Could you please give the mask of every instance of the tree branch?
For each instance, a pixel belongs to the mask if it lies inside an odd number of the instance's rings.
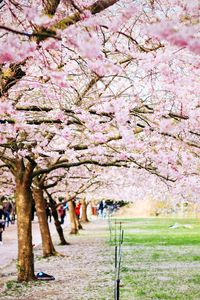
[[[67,28],[67,27],[76,23],[81,20],[81,16],[80,12],[77,12],[72,15],[67,17],[60,21],[56,24],[51,27],[50,29],[53,30],[59,29],[63,30]],[[99,0],[90,6],[85,9],[88,10],[94,15],[101,12],[102,11],[118,2],[120,0]]]
[[[93,160],[83,160],[83,161],[64,163],[62,163],[56,164],[45,169],[38,170],[33,173],[33,177],[43,174],[45,174],[57,169],[62,168],[67,168],[76,167],[82,165],[88,165],[86,164],[97,165],[103,167],[115,166],[120,167],[123,165],[119,163],[124,163],[124,161],[118,160],[105,163],[101,163],[97,161]]]
[[[42,0],[43,5],[45,14],[52,15],[54,15],[60,2],[60,0]]]
[[[2,29],[6,31],[11,32],[18,35],[26,36],[30,38],[32,37],[36,37],[41,40],[42,39],[51,37],[52,38],[59,40],[61,40],[61,38],[56,36],[56,33],[54,31],[50,30],[49,31],[47,30],[45,31],[44,29],[42,32],[38,32],[37,34],[37,32],[29,33],[20,31],[6,26],[0,25],[0,29]]]

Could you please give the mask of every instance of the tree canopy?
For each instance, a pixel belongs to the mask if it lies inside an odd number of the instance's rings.
[[[101,180],[113,182],[115,177],[120,177],[121,186],[113,183],[117,189],[139,185],[145,190],[157,188],[159,180],[167,182],[167,188],[171,187],[176,194],[195,198],[198,192],[200,143],[199,138],[200,111],[199,98],[199,63],[198,59],[200,51],[199,30],[198,1],[137,1],[122,0],[72,1],[40,1],[4,1],[1,7],[0,42],[0,151],[2,166],[7,166],[14,175],[16,171],[15,159],[22,159],[25,166],[33,160],[35,164],[32,178],[64,168],[68,170],[73,167],[78,176],[84,171],[101,176]],[[108,173],[102,170],[108,166],[113,170]],[[7,176],[7,170],[2,175]]]

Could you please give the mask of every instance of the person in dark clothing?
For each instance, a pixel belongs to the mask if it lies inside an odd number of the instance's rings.
[[[16,219],[16,205],[15,201],[12,201],[12,207],[11,220],[11,224],[14,224]]]
[[[4,244],[3,243],[2,238],[3,231],[5,230],[5,220],[3,220],[4,214],[3,210],[3,206],[1,204],[0,207],[0,245]]]
[[[0,220],[0,245],[4,244],[3,243],[2,238],[3,231],[5,230],[5,221],[1,219]]]
[[[51,224],[51,219],[52,215],[51,210],[48,203],[47,202],[46,209],[47,220],[48,222],[48,219]]]
[[[103,217],[104,204],[103,201],[100,201],[98,209],[99,213],[100,216]]]
[[[5,219],[7,223],[7,227],[8,227],[10,222],[11,222],[10,216],[12,211],[12,206],[11,202],[10,202],[6,200],[4,200],[3,203],[3,207],[4,219]]]

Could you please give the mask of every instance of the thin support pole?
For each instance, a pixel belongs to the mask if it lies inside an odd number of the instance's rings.
[[[116,284],[116,300],[119,300],[120,298],[119,299],[120,295],[120,279],[117,279]]]
[[[116,218],[115,221],[115,246],[117,242],[117,239],[116,234],[117,236],[116,229]]]
[[[115,271],[117,267],[118,256],[117,254],[118,250],[117,252],[118,249],[117,248],[119,247],[115,246]]]

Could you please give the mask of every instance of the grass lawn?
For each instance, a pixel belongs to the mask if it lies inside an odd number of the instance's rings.
[[[133,299],[148,300],[165,299],[169,300],[173,299],[182,300],[200,300],[200,221],[195,219],[149,218],[135,218],[133,219],[116,219],[118,224],[121,220],[124,231],[124,241],[122,249],[123,253],[122,257],[121,272],[121,277],[120,300],[135,300]],[[115,221],[113,218],[112,223],[112,241],[115,241]],[[117,224],[117,237],[119,232],[119,225]],[[170,228],[171,225],[175,225],[176,228]]]

